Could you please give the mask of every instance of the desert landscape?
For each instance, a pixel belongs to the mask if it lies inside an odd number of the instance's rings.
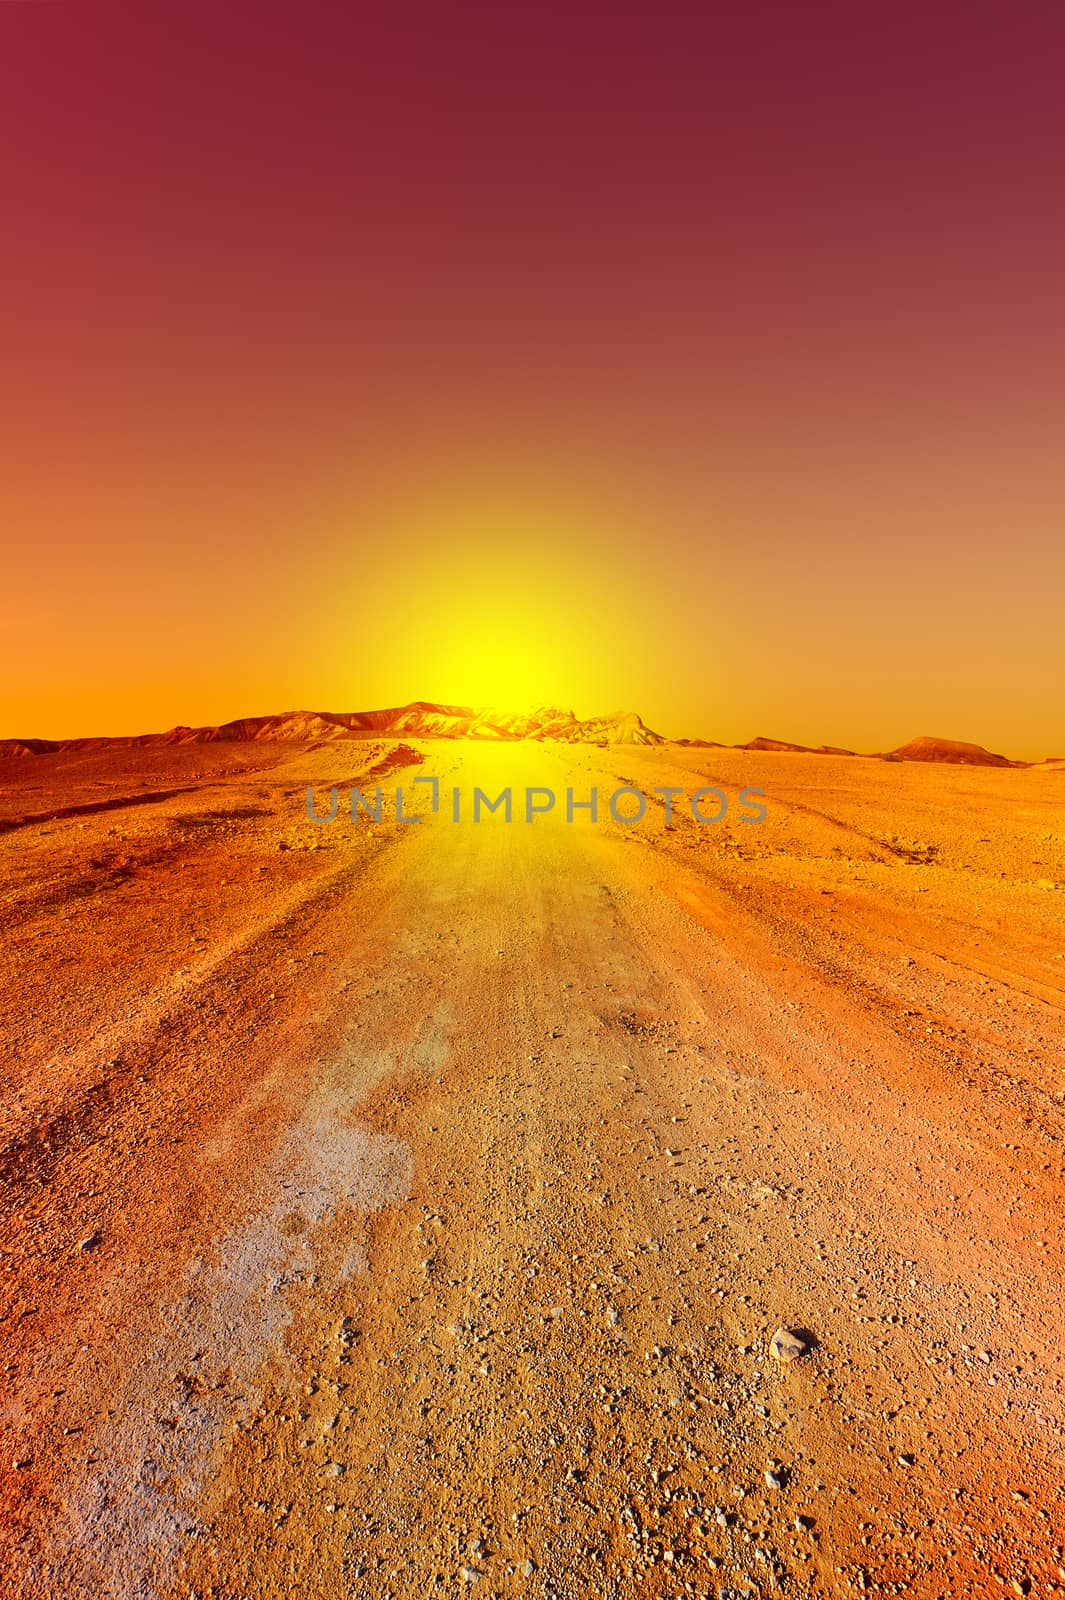
[[[0,4],[3,415],[0,528],[0,1600],[1065,1600],[1065,451],[1065,6],[838,5],[318,5]]]
[[[2,1525],[4,1592],[31,1600],[261,1600],[462,1595],[611,1600],[866,1595],[933,1597],[1065,1593],[1062,1233],[1065,1102],[1065,770],[923,746],[897,759],[664,741],[632,717],[580,724],[426,722],[427,711],[373,724],[274,720],[132,740],[9,743],[0,765],[3,1292]],[[454,788],[762,789],[767,820],[706,826],[656,800],[633,826],[582,813],[454,823],[415,776]],[[305,793],[383,785],[383,822],[309,822]],[[395,822],[394,787],[420,823]]]

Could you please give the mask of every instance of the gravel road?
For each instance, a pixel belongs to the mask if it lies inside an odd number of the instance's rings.
[[[954,769],[714,750],[563,747],[350,741],[313,749],[255,746],[4,762],[0,780],[2,1351],[0,1557],[19,1600],[262,1600],[453,1595],[662,1600],[696,1597],[1065,1593],[1062,1217],[1065,1119],[1065,772]],[[601,805],[620,784],[765,789],[766,823],[703,825],[653,802],[643,823],[619,826]],[[600,818],[450,821],[447,794],[476,786],[601,787]],[[402,784],[417,825],[306,821],[305,785]],[[802,1355],[782,1362],[770,1349],[778,1328],[797,1334]],[[445,808],[431,811],[427,773],[441,778]]]

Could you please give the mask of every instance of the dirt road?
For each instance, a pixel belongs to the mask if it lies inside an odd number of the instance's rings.
[[[4,766],[0,874],[4,1016],[2,1533],[7,1595],[49,1597],[393,1598],[457,1594],[586,1597],[1065,1594],[1061,1271],[1065,1084],[1062,773],[898,768],[879,762],[691,750],[488,745],[421,743],[422,766],[394,769],[387,744],[179,753],[106,771],[53,756]],[[586,816],[453,823],[411,779],[431,773],[459,787],[668,785],[764,788],[768,821],[707,826],[655,806],[633,827]],[[404,784],[422,823],[314,827],[303,818],[304,785],[377,781]],[[768,1347],[778,1325],[801,1333],[808,1353],[780,1364]]]

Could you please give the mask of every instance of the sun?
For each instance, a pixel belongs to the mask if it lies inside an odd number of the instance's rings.
[[[486,701],[520,711],[570,697],[587,674],[590,631],[587,611],[571,598],[565,603],[518,559],[507,573],[481,574],[472,581],[431,583],[421,613],[414,655],[419,676],[464,703]]]
[[[599,508],[577,497],[496,490],[451,499],[428,496],[388,520],[367,593],[360,593],[359,609],[377,655],[384,650],[396,664],[391,681],[411,685],[412,697],[520,711],[551,705],[601,710],[615,703],[619,666],[624,666],[639,625],[639,590],[618,554],[620,528]]]

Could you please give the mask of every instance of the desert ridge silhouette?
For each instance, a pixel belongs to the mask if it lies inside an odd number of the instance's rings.
[[[648,726],[636,711],[622,710],[582,719],[571,710],[549,705],[521,712],[492,707],[476,707],[417,699],[401,706],[350,712],[296,710],[234,719],[221,724],[198,726],[178,725],[166,731],[131,735],[110,735],[52,739],[31,737],[0,740],[0,757],[29,756],[55,753],[220,742],[317,743],[376,735],[496,741],[536,740],[600,746],[673,744],[695,748],[729,748],[766,753],[796,753],[852,757],[861,753],[830,744],[808,745],[761,735],[732,747],[701,737],[670,738]],[[876,759],[1000,767],[1025,767],[1033,764],[991,752],[979,744],[924,735],[894,749],[872,753]]]

